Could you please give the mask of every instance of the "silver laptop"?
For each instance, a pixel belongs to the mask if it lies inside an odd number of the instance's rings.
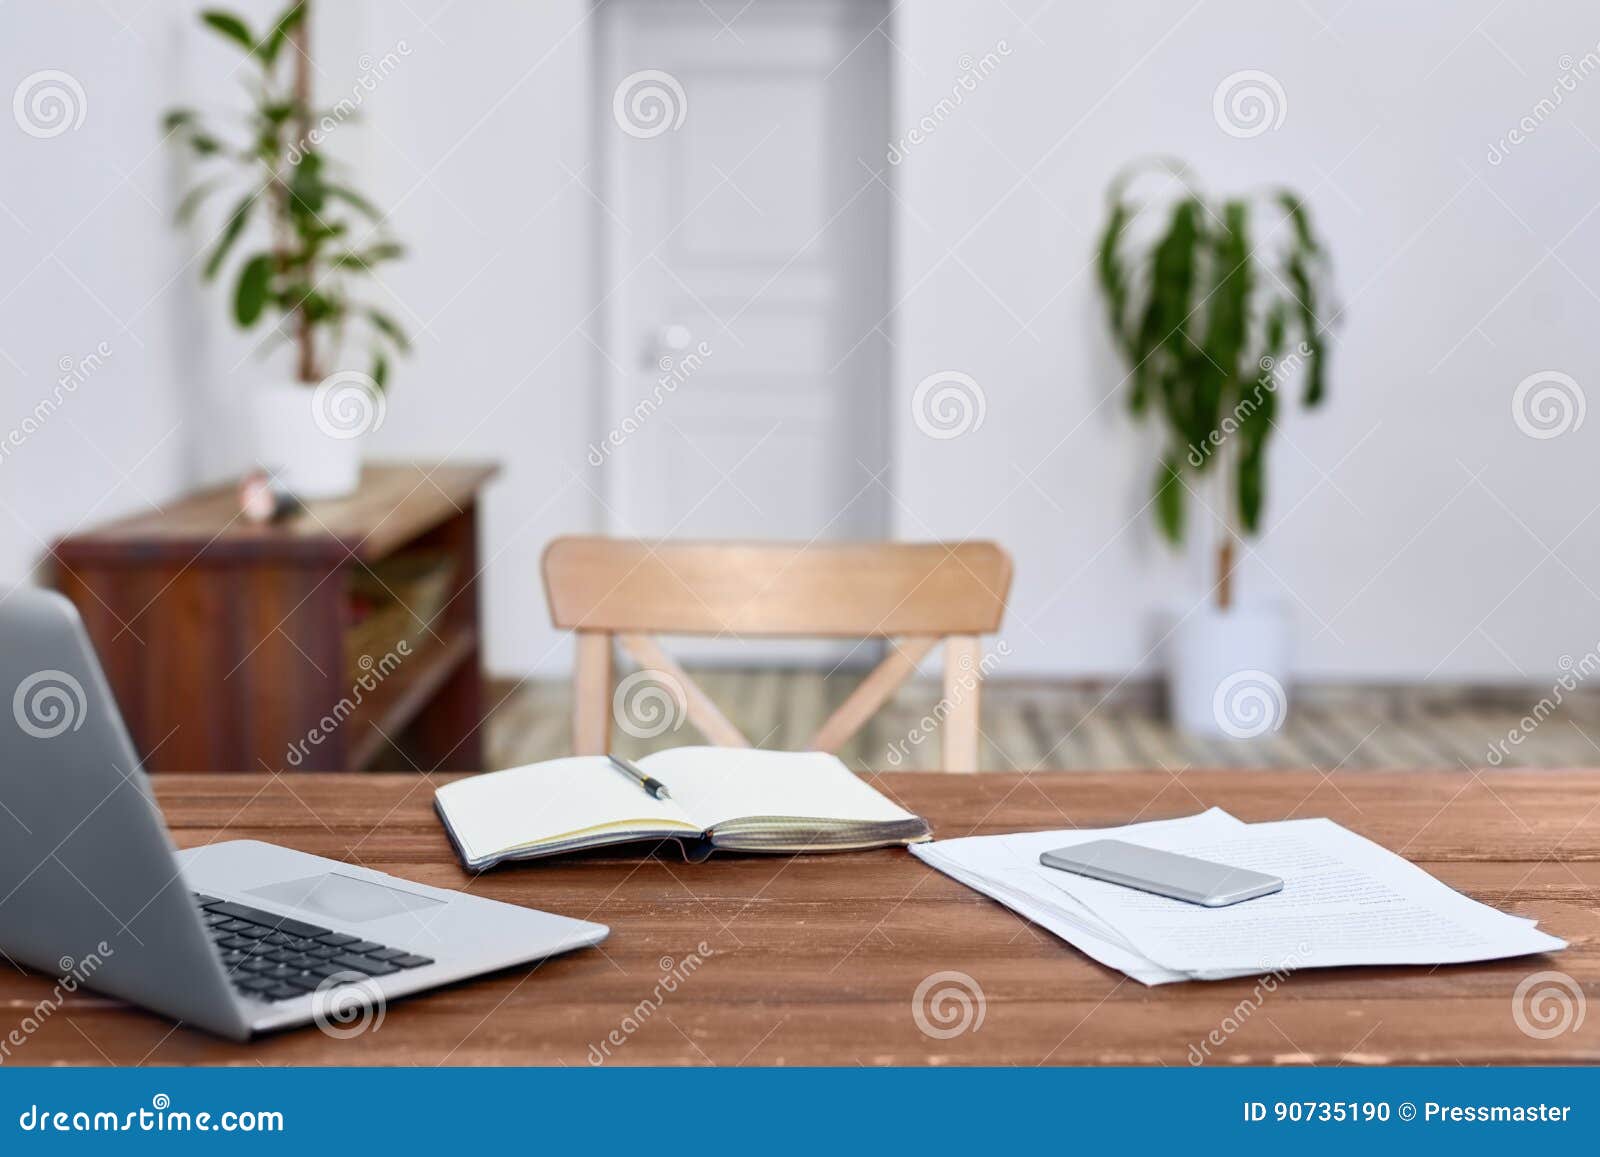
[[[609,933],[607,927],[398,879],[376,871],[252,840],[218,842],[176,852],[81,622],[69,601],[48,591],[17,589],[0,598],[0,701],[12,709],[0,717],[0,948],[9,958],[234,1039],[315,1021],[337,1036],[367,1024],[395,998],[597,943]]]

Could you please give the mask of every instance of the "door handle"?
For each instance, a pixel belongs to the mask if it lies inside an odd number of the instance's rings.
[[[647,368],[662,368],[663,358],[676,363],[681,355],[690,348],[693,338],[692,332],[688,326],[681,323],[666,323],[657,327],[650,342],[648,342],[644,360]]]

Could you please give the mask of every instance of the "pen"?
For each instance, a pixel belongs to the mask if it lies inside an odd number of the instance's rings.
[[[613,766],[638,782],[652,797],[663,800],[670,799],[670,794],[665,784],[647,774],[634,763],[615,754],[610,754],[608,757]]]

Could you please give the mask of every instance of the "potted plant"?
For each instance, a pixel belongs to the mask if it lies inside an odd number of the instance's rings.
[[[1098,255],[1098,276],[1115,344],[1128,365],[1128,405],[1135,418],[1159,420],[1165,445],[1153,481],[1152,503],[1160,532],[1175,546],[1182,543],[1193,497],[1209,491],[1217,528],[1213,597],[1180,620],[1173,632],[1168,694],[1176,722],[1192,732],[1248,737],[1281,726],[1287,705],[1288,627],[1282,612],[1270,607],[1240,607],[1236,598],[1235,567],[1240,537],[1258,533],[1265,504],[1267,444],[1275,427],[1279,388],[1298,382],[1304,407],[1319,406],[1325,392],[1328,320],[1328,259],[1300,196],[1279,188],[1251,197],[1213,199],[1196,188],[1181,165],[1163,161],[1133,167],[1114,180]],[[1154,170],[1166,177],[1149,205],[1133,199],[1133,189]]]
[[[243,53],[251,104],[239,127],[230,133],[213,130],[193,109],[174,109],[164,117],[165,131],[200,164],[200,179],[180,204],[177,217],[184,224],[211,197],[231,187],[233,199],[201,270],[209,282],[231,267],[231,314],[246,331],[269,317],[275,324],[265,348],[287,341],[295,350],[293,379],[261,385],[253,397],[258,457],[284,487],[301,498],[327,498],[351,492],[359,481],[361,441],[382,419],[390,356],[410,349],[405,330],[388,314],[351,296],[354,282],[404,251],[383,232],[382,216],[370,201],[339,178],[320,148],[332,125],[348,117],[317,113],[311,102],[307,4],[294,2],[260,33],[235,14],[209,9],[199,16],[204,25]],[[363,350],[363,369],[347,360],[353,343]]]

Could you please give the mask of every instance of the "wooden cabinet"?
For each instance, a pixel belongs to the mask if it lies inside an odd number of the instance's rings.
[[[56,583],[81,612],[134,740],[149,771],[352,771],[376,765],[395,770],[481,770],[483,698],[477,582],[478,493],[498,471],[492,464],[368,464],[358,493],[345,499],[313,503],[275,526],[257,526],[242,520],[230,485],[60,541],[54,552]]]

